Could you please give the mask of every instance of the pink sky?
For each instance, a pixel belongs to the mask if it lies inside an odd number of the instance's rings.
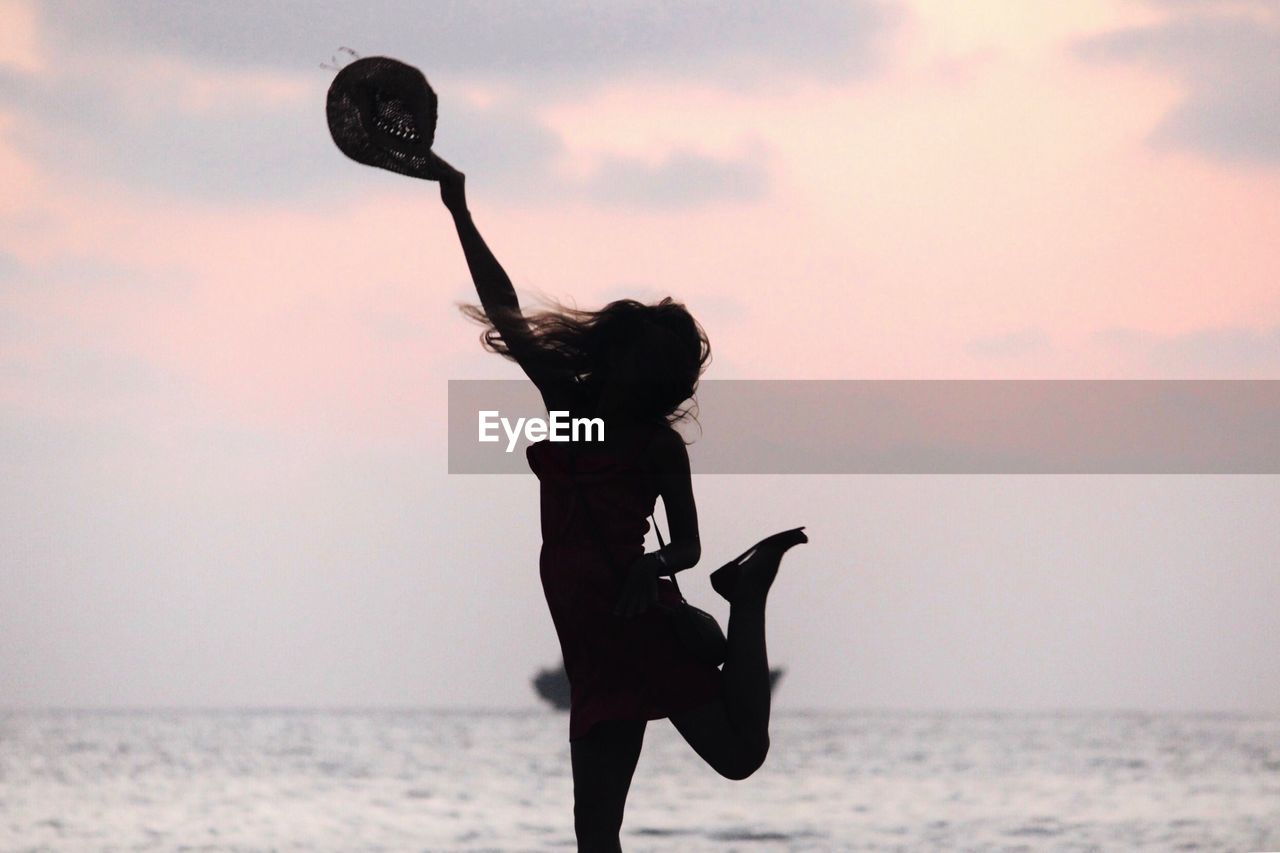
[[[675,294],[704,319],[715,349],[714,377],[1169,377],[1179,371],[1149,360],[1152,343],[1215,329],[1264,336],[1280,325],[1279,172],[1274,165],[1224,163],[1197,151],[1156,149],[1144,140],[1183,94],[1174,75],[1130,64],[1084,62],[1067,50],[1073,40],[1168,17],[1136,3],[1017,4],[916,2],[893,40],[886,68],[871,79],[734,92],[709,84],[636,73],[549,104],[541,117],[565,142],[556,172],[573,177],[608,156],[655,161],[677,151],[761,160],[772,184],[763,197],[676,210],[627,210],[550,190],[533,199],[505,200],[486,173],[470,173],[473,212],[520,288],[591,304],[633,290],[643,295]],[[8,336],[10,359],[38,361],[68,343],[144,360],[189,382],[218,416],[288,420],[356,406],[371,416],[349,425],[418,428],[429,404],[420,386],[436,375],[507,374],[472,345],[473,331],[452,313],[451,303],[467,296],[465,267],[432,187],[367,171],[358,190],[335,204],[306,197],[219,203],[57,169],[57,159],[34,162],[0,133],[0,168],[4,175],[0,246],[35,278],[69,256],[154,281],[137,287],[7,287],[6,303],[24,326],[31,321],[49,334]],[[325,71],[236,71],[143,53],[114,57],[124,80],[162,79],[183,113],[236,117],[236,102],[248,95],[264,104],[315,105],[317,122],[297,132],[318,134]],[[0,62],[36,74],[89,74],[102,58],[57,55],[47,45],[33,8],[9,5]],[[9,373],[0,386],[6,399],[34,406],[78,406],[81,401],[54,399]],[[1280,363],[1271,362],[1183,369],[1187,376],[1275,376]],[[469,84],[447,94],[476,102],[502,97],[501,86]],[[1139,342],[1126,348],[1097,335],[1127,329]],[[357,166],[333,152],[331,169],[349,179]],[[155,94],[136,86],[127,93],[141,112]],[[25,121],[10,107],[0,117],[5,129]],[[466,150],[442,150],[466,170]]]
[[[322,105],[333,72],[317,67],[340,43],[418,63],[442,95],[438,151],[468,173],[472,213],[519,289],[590,305],[625,295],[682,298],[710,332],[715,378],[1280,378],[1280,72],[1280,19],[1269,0],[908,0],[810,0],[761,31],[748,11],[707,41],[619,41],[616,57],[593,41],[562,63],[502,22],[474,20],[478,4],[442,4],[458,31],[419,49],[432,21],[387,21],[337,0],[289,20],[290,4],[47,4],[10,0],[0,10],[0,438],[0,471],[12,485],[0,498],[0,598],[0,680],[25,704],[514,704],[531,702],[523,679],[557,654],[536,581],[536,485],[531,478],[445,477],[446,379],[519,375],[481,348],[453,304],[472,295],[462,254],[434,186],[355,165],[328,140]],[[778,592],[778,654],[797,663],[786,695],[798,705],[1275,708],[1274,479],[708,478],[697,485],[709,562],[778,525],[810,524],[805,581]],[[507,6],[576,34],[608,33],[637,3],[594,6],[596,30],[549,2]],[[846,63],[841,38],[875,61]]]

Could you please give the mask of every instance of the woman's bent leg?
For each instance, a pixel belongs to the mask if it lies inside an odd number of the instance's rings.
[[[763,540],[741,562],[741,567],[735,579],[727,638],[728,644],[726,660],[722,670],[724,690],[722,700],[672,717],[672,722],[695,751],[720,774],[732,779],[745,779],[763,764],[769,748],[769,722],[771,703],[771,690],[765,630],[765,608],[768,593],[783,555],[793,546],[808,540],[798,528]]]
[[[586,736],[570,741],[574,791],[574,815],[578,849],[584,853],[611,853],[621,850],[619,836],[627,794],[641,750],[646,723],[642,720],[609,720],[596,723]]]
[[[764,595],[737,598],[732,606],[729,624],[727,658],[722,670],[724,690],[722,698],[671,717],[672,722],[691,747],[717,772],[729,779],[740,780],[748,777],[763,764],[769,748],[768,728],[771,699],[771,690],[764,625]]]

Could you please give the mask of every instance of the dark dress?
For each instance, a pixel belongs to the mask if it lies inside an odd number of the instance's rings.
[[[656,720],[706,703],[720,696],[720,670],[692,659],[677,640],[662,611],[652,606],[636,617],[624,618],[612,614],[622,586],[623,571],[644,552],[644,539],[658,493],[654,479],[643,464],[640,450],[573,453],[569,444],[543,441],[532,444],[527,451],[528,464],[540,480],[542,545],[539,564],[542,585],[561,647],[571,689],[570,740],[584,736],[598,720]],[[675,604],[680,600],[670,579],[659,580],[660,602]]]

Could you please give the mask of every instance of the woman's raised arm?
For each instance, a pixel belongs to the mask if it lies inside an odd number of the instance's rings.
[[[512,357],[546,396],[555,379],[544,364],[540,364],[527,321],[523,316],[517,295],[509,277],[487,245],[473,221],[467,206],[465,194],[465,175],[432,153],[433,169],[440,184],[442,201],[452,216],[479,299],[487,317],[501,337]]]

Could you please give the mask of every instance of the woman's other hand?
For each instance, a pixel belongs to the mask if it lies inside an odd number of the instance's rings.
[[[453,167],[433,152],[431,156],[431,167],[427,178],[440,182],[441,198],[443,203],[447,209],[456,214],[466,211],[465,186],[465,174]]]
[[[615,608],[615,616],[632,617],[642,613],[658,601],[658,576],[652,555],[647,554],[642,556],[632,564],[628,571],[619,600]]]

